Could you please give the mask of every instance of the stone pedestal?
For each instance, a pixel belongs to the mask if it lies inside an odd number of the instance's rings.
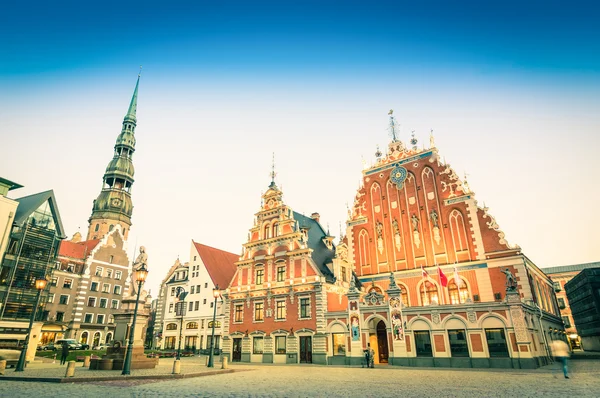
[[[115,324],[115,329],[113,341],[113,346],[107,349],[107,354],[103,355],[100,362],[108,364],[110,359],[112,362],[112,370],[122,370],[127,347],[130,329],[133,321],[136,299],[132,297],[128,297],[122,301],[121,312],[114,314]],[[144,352],[144,344],[147,324],[149,316],[149,311],[145,306],[143,300],[140,300],[134,333],[134,339],[131,364],[131,369],[141,369],[154,368],[158,363],[158,358],[147,358]]]

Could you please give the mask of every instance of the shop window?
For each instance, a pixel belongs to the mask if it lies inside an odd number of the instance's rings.
[[[263,354],[264,342],[264,341],[263,337],[254,337],[253,340],[253,354]]]
[[[432,349],[430,333],[429,331],[414,331],[415,344],[417,357],[433,357]]]
[[[462,329],[457,330],[448,330],[449,341],[450,345],[451,357],[469,357],[469,353],[468,344],[466,336],[466,330]]]
[[[332,339],[333,355],[345,356],[346,354],[346,350],[345,343],[346,339],[344,333],[333,333],[332,335]]]
[[[504,329],[499,328],[497,329],[485,329],[486,338],[490,357],[509,357],[507,343]]]
[[[275,353],[278,354],[285,354],[286,352],[286,336],[276,336],[275,339]]]

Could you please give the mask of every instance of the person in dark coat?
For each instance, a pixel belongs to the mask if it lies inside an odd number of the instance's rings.
[[[62,346],[61,355],[61,365],[65,364],[66,362],[66,360],[69,354],[69,347],[68,343],[64,342],[63,342]]]

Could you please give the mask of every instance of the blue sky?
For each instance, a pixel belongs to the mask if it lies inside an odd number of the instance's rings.
[[[143,65],[138,111],[134,224],[130,239],[145,245],[158,272],[149,279],[155,286],[177,255],[187,261],[190,239],[239,253],[268,180],[271,152],[276,151],[279,184],[283,186],[288,203],[299,212],[319,211],[334,232],[345,219],[345,203],[353,200],[363,160],[372,161],[376,145],[387,146],[387,110],[394,108],[405,142],[413,128],[423,143],[433,127],[440,152],[461,175],[465,170],[481,204],[484,200],[512,243],[519,243],[533,260],[543,266],[600,260],[598,228],[600,216],[592,211],[600,191],[597,184],[600,119],[600,7],[593,2],[526,1],[264,2],[39,2],[5,5],[0,16],[0,128],[3,146],[13,149],[0,158],[2,176],[25,185],[15,196],[55,188],[67,231],[84,230],[129,101],[139,65]],[[43,177],[38,174],[51,164],[54,172]]]

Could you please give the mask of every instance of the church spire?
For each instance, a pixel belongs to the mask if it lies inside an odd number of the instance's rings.
[[[274,153],[273,151],[272,158],[272,169],[270,174],[271,178],[271,182],[269,186],[269,188],[276,188],[275,179],[276,174],[275,169],[275,162]]]
[[[140,69],[132,98],[129,107],[128,111],[125,117],[126,120],[129,119],[134,122],[136,121],[137,102],[138,92],[139,83],[141,75],[142,67],[140,65]]]
[[[89,219],[89,227],[87,239],[99,239],[119,225],[126,240],[131,226],[131,219],[133,207],[131,196],[131,191],[134,180],[134,169],[132,159],[136,142],[135,135],[137,102],[138,90],[141,72],[140,71],[128,111],[123,120],[121,132],[118,136],[114,148],[113,157],[107,166],[103,178],[102,190],[93,204],[92,214]]]

